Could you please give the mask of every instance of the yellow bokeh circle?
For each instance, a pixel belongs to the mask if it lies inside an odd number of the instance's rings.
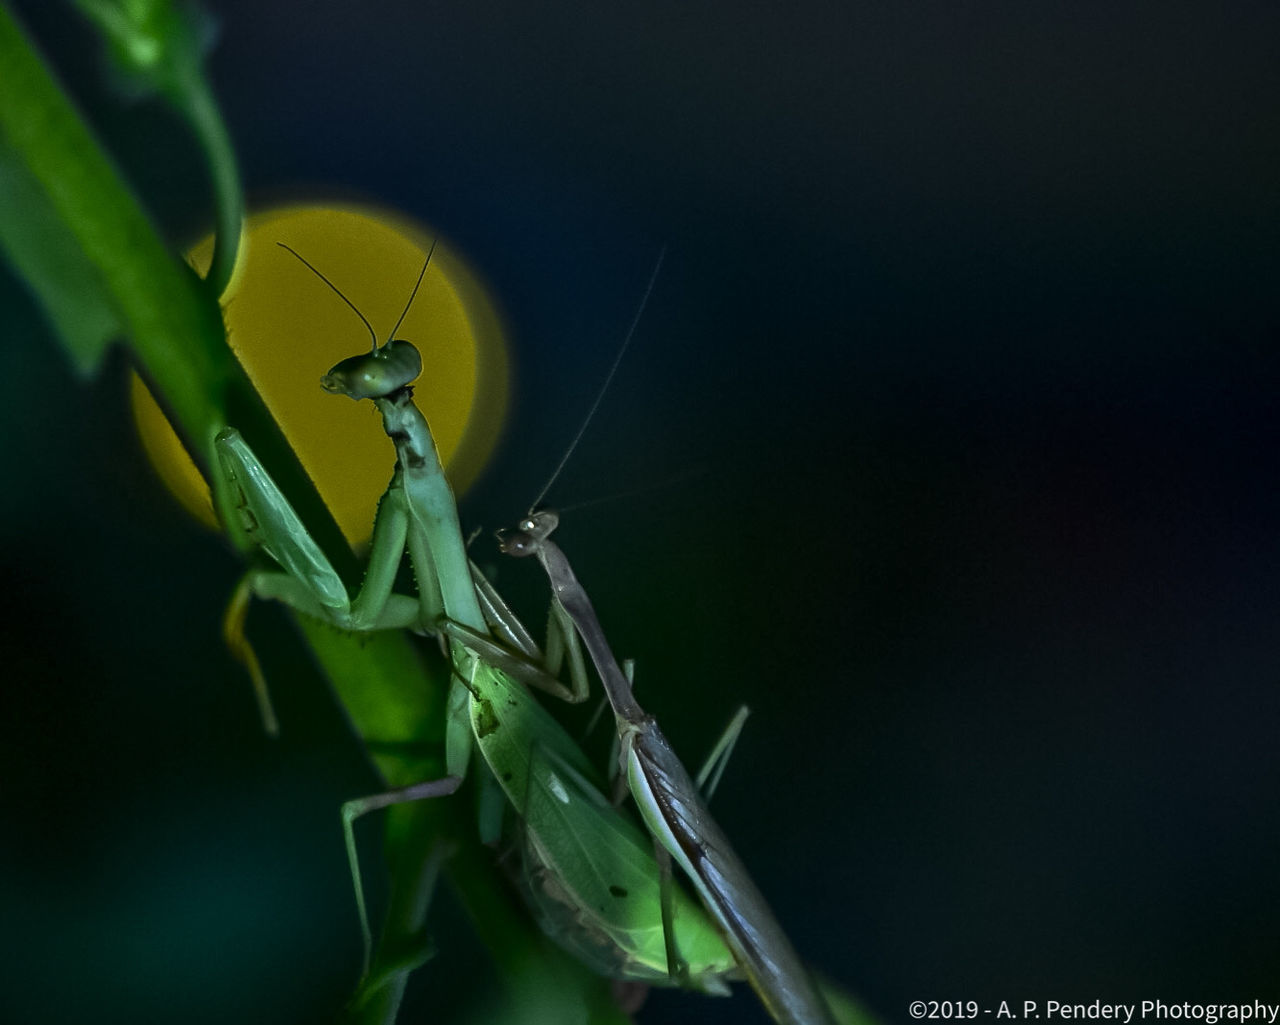
[[[365,206],[295,206],[253,214],[248,220],[235,277],[222,302],[230,346],[292,446],[349,541],[357,546],[369,537],[378,499],[390,480],[395,456],[373,405],[322,392],[318,380],[338,360],[370,350],[370,331],[328,286],[277,242],[288,244],[328,278],[371,323],[381,345],[403,311],[433,240],[430,232],[402,216]],[[497,441],[507,403],[508,367],[500,319],[480,280],[448,245],[438,240],[421,287],[395,336],[417,345],[425,367],[415,386],[415,400],[425,413],[455,492],[460,493],[476,479]],[[162,478],[183,504],[206,523],[214,524],[207,488],[141,382],[135,378],[132,391],[135,418],[146,449]],[[202,271],[212,255],[212,238],[192,248],[188,259]]]

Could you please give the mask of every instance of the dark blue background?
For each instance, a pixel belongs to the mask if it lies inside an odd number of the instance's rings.
[[[1280,417],[1280,9],[1270,3],[867,5],[811,1],[784,4],[220,3],[212,71],[254,200],[336,191],[400,208],[438,227],[490,280],[518,346],[516,396],[501,457],[463,508],[467,523],[495,526],[523,510],[557,459],[611,358],[661,243],[671,252],[629,360],[553,500],[569,502],[684,477],[673,485],[572,515],[562,534],[619,650],[639,659],[641,695],[692,762],[740,701],[755,712],[714,805],[804,953],[894,1022],[912,999],[1278,999],[1280,635]],[[129,435],[119,357],[90,387],[73,382],[17,284],[0,281],[12,369],[4,418],[5,663],[0,906],[8,940],[0,991],[14,1021],[312,1021],[329,1016],[350,986],[358,945],[335,809],[374,783],[336,711],[316,713],[318,678],[298,673],[277,683],[285,739],[262,740],[243,676],[221,649],[216,624],[237,569],[215,540],[186,525],[151,480]],[[60,4],[17,5],[176,245],[208,225],[207,191],[194,147],[165,111],[104,95],[94,42]],[[407,1021],[452,1019],[481,955],[446,906],[436,924],[443,956],[418,977]],[[722,1004],[663,994],[642,1021],[763,1021],[749,997]]]

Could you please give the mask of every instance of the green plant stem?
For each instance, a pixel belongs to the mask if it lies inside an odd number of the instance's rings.
[[[214,253],[205,282],[212,295],[220,298],[232,279],[239,251],[244,217],[244,202],[238,166],[229,133],[205,76],[196,68],[184,88],[184,100],[181,107],[204,151],[212,179],[216,220]]]

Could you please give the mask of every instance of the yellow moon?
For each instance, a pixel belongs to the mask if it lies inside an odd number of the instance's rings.
[[[370,350],[370,331],[328,286],[277,242],[287,243],[324,274],[368,318],[382,345],[405,307],[434,237],[430,231],[400,215],[369,207],[332,205],[281,207],[249,216],[235,276],[222,301],[230,346],[279,425],[351,544],[358,547],[370,537],[377,501],[390,480],[395,457],[372,404],[323,393],[319,379],[338,360]],[[418,346],[425,367],[415,386],[415,399],[426,415],[455,493],[461,494],[479,475],[500,435],[508,394],[508,362],[501,320],[480,279],[446,243],[438,240],[422,285],[396,335]],[[133,413],[145,448],[162,479],[190,512],[212,527],[215,523],[207,487],[142,382],[135,377],[132,386]],[[207,267],[214,246],[210,237],[189,250],[188,258],[200,271]]]

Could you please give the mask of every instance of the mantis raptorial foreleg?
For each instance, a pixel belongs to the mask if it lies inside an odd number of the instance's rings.
[[[279,601],[305,614],[352,632],[407,628],[433,634],[445,613],[445,603],[431,551],[420,532],[409,533],[411,521],[400,467],[379,503],[365,577],[358,595],[352,600],[331,563],[311,538],[289,503],[236,430],[230,428],[218,436],[216,447],[223,473],[241,497],[239,508],[244,532],[284,568],[283,572],[251,570],[235,591],[223,623],[229,647],[251,673],[267,733],[277,732],[265,679],[243,629],[249,596]],[[528,659],[513,655],[510,665],[522,681],[568,700],[579,700],[584,686],[576,681],[572,691]],[[407,545],[411,551],[420,584],[417,598],[391,592]],[[484,626],[487,622],[475,599],[463,610]],[[505,615],[509,623],[515,620],[501,600],[490,608],[495,617]]]

